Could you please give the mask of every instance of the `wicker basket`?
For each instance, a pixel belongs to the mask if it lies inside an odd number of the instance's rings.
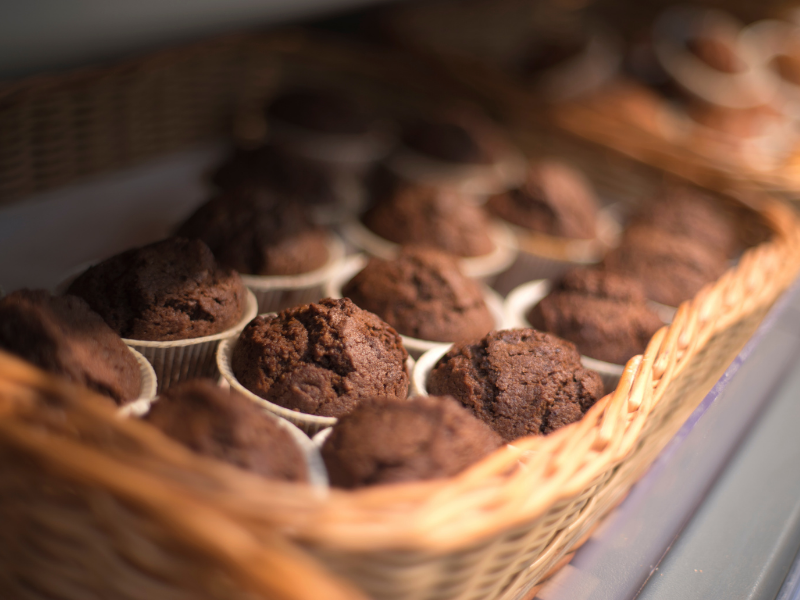
[[[320,574],[319,568],[296,550],[297,544],[369,595],[383,599],[516,599],[525,597],[577,547],[603,515],[623,497],[714,384],[800,268],[800,226],[790,208],[763,196],[746,197],[747,207],[723,193],[730,203],[748,211],[770,237],[746,252],[735,267],[680,308],[671,324],[656,333],[643,357],[635,357],[627,365],[616,391],[598,402],[582,420],[548,436],[521,439],[454,478],[321,495],[311,487],[267,482],[210,460],[195,457],[136,421],[120,421],[81,392],[0,354],[0,486],[0,506],[6,526],[0,534],[0,597],[45,598],[84,598],[87,590],[102,598],[202,598],[343,597],[343,591]],[[580,165],[607,196],[624,201],[640,198],[659,186],[663,173],[569,136],[543,129],[531,119],[516,115],[524,125],[518,139],[530,151],[540,147],[564,154]],[[441,87],[402,60],[373,53],[369,65],[360,60],[363,50],[301,40],[293,44],[255,46],[273,50],[251,60],[292,65],[312,63],[331,76],[383,77],[395,86],[433,90]]]

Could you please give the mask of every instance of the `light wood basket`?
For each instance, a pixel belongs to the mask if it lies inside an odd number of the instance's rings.
[[[320,598],[359,597],[355,591],[327,578],[306,553],[371,597],[388,600],[523,599],[565,560],[598,522],[624,496],[714,384],[800,270],[800,226],[790,207],[760,194],[737,199],[726,192],[724,179],[704,179],[686,171],[686,177],[717,188],[728,201],[754,214],[771,236],[747,251],[725,275],[679,307],[673,323],[656,333],[644,355],[630,359],[616,391],[598,402],[582,420],[546,437],[523,438],[452,479],[377,487],[353,492],[332,490],[324,496],[305,486],[268,482],[210,460],[193,456],[139,422],[121,420],[89,398],[91,394],[57,381],[4,355],[0,355],[0,510],[5,526],[0,530],[0,598],[85,598],[87,590],[102,598]],[[302,39],[291,44],[259,45],[268,55],[252,59],[286,66],[313,61],[325,73],[335,68],[385,73],[384,78],[430,90],[425,78],[403,61],[387,57],[365,65],[362,53]],[[588,175],[608,193],[634,199],[659,186],[664,173],[562,133],[550,131],[553,140],[564,140],[559,150],[590,167]],[[515,114],[524,145],[549,144],[545,130],[526,116]]]

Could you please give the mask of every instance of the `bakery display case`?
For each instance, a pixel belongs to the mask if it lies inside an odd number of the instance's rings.
[[[0,86],[0,280],[6,295],[24,287],[79,293],[112,327],[144,297],[147,334],[123,324],[116,331],[142,366],[142,387],[123,415],[94,393],[0,353],[0,460],[6,466],[0,512],[12,526],[0,538],[0,588],[11,597],[202,597],[499,599],[724,597],[794,597],[800,536],[796,513],[794,412],[800,222],[789,202],[793,187],[703,153],[683,153],[687,138],[642,136],[609,109],[647,110],[623,80],[630,40],[598,16],[615,14],[611,2],[570,9],[542,1],[504,0],[503,6],[474,2],[397,5],[329,21],[278,28],[279,5],[213,7],[238,27],[256,16],[260,27],[154,50],[140,39],[139,56],[108,59],[138,36],[135,22],[102,64],[45,72],[43,55],[22,57]],[[304,458],[310,484],[273,481],[249,474],[231,442],[251,435],[227,413],[186,412],[200,440],[176,444],[148,424],[183,381],[210,375],[278,429]],[[705,30],[682,45],[708,64],[726,55]],[[173,42],[212,25],[200,10],[173,30]],[[191,262],[162,239],[177,233],[194,239]],[[563,335],[490,332],[532,323]],[[738,141],[731,155],[748,167],[759,164]],[[213,276],[235,301],[201,280],[217,270],[234,275]],[[460,400],[446,405],[420,397],[432,390]],[[375,394],[391,396],[380,411],[361,398]],[[55,43],[81,30],[69,17]],[[595,331],[615,339],[599,351]],[[139,11],[158,20],[159,8],[147,5]],[[230,437],[219,451],[208,438]],[[519,404],[528,390],[539,405]],[[411,242],[436,249],[398,249]]]

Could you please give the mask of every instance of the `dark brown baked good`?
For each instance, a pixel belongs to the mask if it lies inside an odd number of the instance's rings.
[[[552,333],[575,344],[580,354],[615,364],[624,364],[635,355],[643,353],[651,337],[662,325],[660,318],[647,304],[642,287],[636,280],[618,274],[590,269],[574,269],[565,274],[553,287],[549,294],[535,305],[526,315],[528,321],[534,328]]]
[[[207,244],[219,262],[242,273],[269,276],[307,273],[323,266],[329,260],[325,232],[310,223],[301,207],[264,188],[258,187],[239,187],[220,194],[201,206],[178,228],[176,235],[191,239],[200,239]]]
[[[357,135],[366,133],[374,126],[376,118],[366,107],[353,99],[331,89],[296,89],[283,92],[270,103],[267,109],[267,117],[280,120],[296,126],[326,134]]]
[[[677,236],[682,236],[715,249],[730,257],[734,256],[740,248],[740,241],[732,214],[710,196],[696,189],[683,186],[673,185],[665,188],[653,202],[631,220],[631,225],[642,224],[658,228]]]
[[[273,191],[283,198],[285,204],[298,204],[309,207],[335,205],[339,199],[334,189],[335,184],[330,170],[323,168],[318,162],[298,156],[276,145],[272,144],[249,150],[237,149],[216,169],[211,178],[213,183],[223,191],[243,186],[252,186],[263,187]]]
[[[532,163],[529,168],[525,183],[519,188],[493,196],[488,200],[487,207],[490,212],[511,223],[530,230],[560,237],[579,239],[593,239],[597,236],[596,227],[598,202],[588,183],[580,173],[565,164],[551,160]]]
[[[453,120],[432,120],[421,119],[408,125],[403,134],[403,143],[408,147],[421,154],[443,161],[468,165],[479,165],[492,163],[493,158],[490,153],[482,146],[479,140],[463,125]]]
[[[238,274],[219,265],[207,245],[201,241],[181,238],[168,239],[118,254],[88,269],[69,286],[68,293],[81,297],[123,338],[158,341],[190,339],[219,333],[232,327],[241,319],[245,308],[246,290]]]
[[[363,223],[372,231],[383,238],[398,244],[410,244],[434,247],[457,256],[468,257],[487,255],[495,249],[488,232],[488,218],[482,208],[470,203],[456,190],[429,185],[398,182],[390,196],[376,202],[362,217]]]
[[[44,290],[19,290],[0,299],[0,347],[47,371],[61,376],[111,398],[120,405],[138,398],[141,386],[140,367],[134,356],[116,333],[80,298],[73,296],[54,297]]]
[[[240,383],[258,396],[286,408],[313,415],[339,417],[351,411],[361,400],[378,395],[405,398],[408,391],[408,377],[405,363],[408,356],[397,333],[375,315],[361,309],[347,299],[326,299],[318,303],[287,309],[274,316],[260,315],[244,329],[233,351],[232,370]]]
[[[612,272],[630,276],[641,282],[649,299],[670,306],[677,306],[682,302],[695,296],[704,285],[718,279],[727,268],[726,257],[722,252],[684,237],[675,236],[658,228],[636,224],[625,231],[620,246],[607,254],[603,262],[604,268]]]
[[[252,402],[237,392],[220,388],[211,379],[196,379],[179,384],[164,392],[152,406],[145,420],[179,443],[199,454],[215,458],[268,478],[290,481],[307,481],[308,475],[304,456],[289,432],[278,425],[275,418],[266,414]]]
[[[448,477],[456,474],[489,454],[503,444],[500,437],[451,398],[417,397],[406,400],[379,398],[362,402],[357,408],[337,422],[321,450],[332,486],[346,488]]]
[[[600,375],[581,366],[580,356],[574,345],[551,334],[529,329],[493,331],[480,340],[457,344],[447,352],[430,373],[427,383],[428,392],[433,395],[452,395],[508,441],[529,435],[547,434],[563,426],[578,420],[603,394],[603,384]]]
[[[342,288],[342,294],[364,309],[376,314],[402,334],[424,340],[449,342],[482,336],[495,327],[495,321],[486,305],[482,288],[478,282],[461,274],[457,258],[432,248],[403,247],[397,258],[390,260],[374,258]]]

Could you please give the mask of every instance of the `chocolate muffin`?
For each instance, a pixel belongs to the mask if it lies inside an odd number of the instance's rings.
[[[491,163],[493,158],[471,131],[461,124],[448,119],[436,120],[421,119],[406,126],[403,136],[403,143],[408,147],[421,154],[443,161],[468,165],[485,165]]]
[[[614,364],[624,364],[635,355],[643,353],[651,337],[662,325],[660,318],[647,304],[642,286],[636,280],[614,273],[588,269],[575,269],[565,274],[553,287],[550,293],[533,307],[526,315],[527,320],[534,328],[552,333],[575,344],[579,352],[583,355]]]
[[[645,225],[635,225],[625,231],[620,246],[606,255],[603,264],[606,270],[632,277],[641,282],[649,299],[670,306],[677,306],[682,302],[695,296],[704,285],[717,279],[726,271],[727,263],[725,255],[717,249],[699,243],[685,237],[677,236],[657,228]]]
[[[255,394],[278,405],[307,414],[334,417],[345,415],[364,399],[379,396],[406,398],[408,390],[408,377],[405,363],[408,356],[397,333],[375,315],[359,308],[347,299],[327,299],[317,303],[291,308],[274,315],[260,315],[245,327],[233,351],[232,370],[240,383]]]
[[[120,337],[138,340],[165,341],[189,339],[216,334],[231,328],[242,318],[246,300],[246,290],[239,276],[235,271],[221,267],[206,244],[199,240],[188,240],[181,237],[168,239],[118,254],[88,269],[69,286],[68,293],[83,298]]]
[[[330,171],[324,168],[316,161],[297,156],[276,145],[266,145],[256,149],[247,150],[237,149],[216,170],[212,176],[212,182],[222,190],[229,190],[243,186],[250,187],[262,187],[271,190],[284,200],[284,204],[298,204],[309,207],[337,205],[339,198],[334,188],[335,184]]]
[[[61,376],[111,398],[119,405],[135,400],[139,394],[141,386],[140,367],[134,356],[120,338],[86,302],[75,296],[54,297],[44,290],[33,291],[25,289],[14,292],[0,299],[0,348],[9,352],[47,371]]]
[[[398,182],[390,195],[377,201],[362,217],[363,223],[373,232],[385,239],[398,244],[411,244],[434,247],[457,256],[470,257],[487,255],[495,249],[488,232],[489,225],[487,216],[481,208],[470,203],[456,190],[429,185]]]
[[[364,309],[376,314],[402,334],[415,338],[430,341],[449,342],[482,336],[495,327],[495,320],[487,307],[482,289],[479,283],[464,276],[459,269],[458,258],[431,248],[403,247],[397,258],[390,260],[374,258],[342,288],[342,294]]]
[[[323,266],[329,260],[325,232],[310,223],[301,207],[264,188],[256,187],[239,187],[220,194],[203,205],[188,218],[177,230],[176,235],[191,239],[199,239],[206,243],[221,264],[245,274],[269,276],[307,273]]]
[[[453,476],[486,456],[502,445],[500,437],[451,398],[417,397],[409,399],[378,398],[363,402],[336,424],[321,450],[332,486],[350,489],[373,485],[432,479]]]
[[[603,394],[603,384],[600,375],[581,366],[580,356],[574,345],[551,334],[529,329],[517,329],[492,332],[479,340],[457,344],[444,355],[430,373],[427,383],[428,392],[433,395],[452,395],[498,433],[505,440],[509,442],[524,436],[546,434],[580,419],[585,413]]]
[[[196,453],[218,459],[267,478],[299,482],[307,481],[308,477],[306,462],[301,451],[289,432],[278,425],[275,418],[266,414],[252,402],[237,392],[220,388],[211,380],[197,379],[179,384],[161,395],[144,419],[168,436]]]
[[[266,114],[269,119],[278,119],[286,123],[324,134],[349,135],[360,135],[368,132],[375,124],[376,118],[367,108],[354,100],[330,89],[297,89],[285,91],[275,98],[268,106]]]
[[[698,190],[683,186],[674,185],[663,190],[657,199],[642,212],[632,219],[631,225],[640,224],[658,228],[673,235],[686,237],[695,242],[717,250],[729,257],[734,256],[741,247],[733,216],[711,197]]]
[[[515,225],[534,231],[560,237],[579,239],[593,239],[597,236],[596,226],[598,207],[598,202],[588,183],[580,173],[565,164],[551,160],[532,163],[529,168],[525,183],[519,188],[491,197],[487,204],[488,211]]]

